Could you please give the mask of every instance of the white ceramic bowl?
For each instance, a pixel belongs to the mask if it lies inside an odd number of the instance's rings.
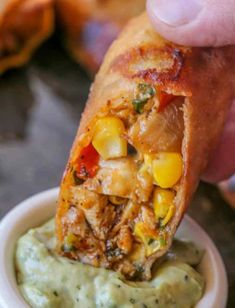
[[[0,287],[0,308],[24,308],[29,307],[20,294],[17,287],[14,270],[14,249],[17,239],[29,229],[38,226],[43,223],[54,215],[56,203],[59,189],[55,188],[36,195],[22,202],[6,215],[0,224]],[[222,308],[226,307],[227,295],[228,287],[225,269],[221,258],[214,244],[205,232],[190,217],[185,216],[178,231],[178,235],[182,238],[190,240],[197,244],[199,248],[205,248],[205,253],[198,270],[202,273],[206,280],[206,287],[204,295],[200,302],[197,304],[196,308]]]

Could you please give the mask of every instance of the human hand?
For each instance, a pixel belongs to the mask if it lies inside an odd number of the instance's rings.
[[[147,9],[149,17],[159,33],[169,40],[179,44],[191,46],[221,46],[235,44],[235,20],[234,16],[235,8],[235,0],[227,0],[223,1],[219,0],[147,0]],[[223,133],[217,148],[212,156],[209,164],[203,175],[202,179],[211,182],[216,182],[225,179],[235,173],[235,100],[231,105],[231,109],[226,122]]]

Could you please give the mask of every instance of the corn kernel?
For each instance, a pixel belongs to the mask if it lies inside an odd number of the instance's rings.
[[[153,203],[154,211],[156,218],[160,219],[164,219],[167,215],[170,207],[172,205],[174,205],[173,202],[175,195],[173,191],[168,190],[157,187],[158,188],[155,188],[153,196]]]
[[[161,225],[164,226],[170,221],[173,216],[175,212],[175,205],[173,204],[171,205],[170,206],[166,216],[165,217],[161,222]]]
[[[166,245],[166,243],[162,241],[162,235],[158,235],[156,231],[149,228],[142,222],[138,222],[135,224],[134,231],[135,236],[139,238],[144,244],[145,248],[145,252],[147,256],[151,255],[152,254]]]
[[[146,255],[148,256],[161,249],[165,247],[167,243],[164,237],[165,236],[159,235],[161,236],[157,236],[159,237],[155,239],[150,239],[147,246],[146,247]]]
[[[62,248],[63,251],[66,252],[70,252],[74,250],[75,248],[75,246],[74,246],[77,240],[77,238],[73,233],[69,233],[65,238],[63,247]]]
[[[159,241],[155,240],[150,244],[152,245],[146,246],[145,252],[146,250],[146,255],[149,256],[161,248],[160,247]]]
[[[132,262],[137,261],[144,260],[145,258],[145,246],[141,243],[134,242],[133,245],[133,247],[131,252],[128,257]]]
[[[103,159],[122,157],[127,155],[127,142],[121,135],[125,133],[125,128],[123,122],[119,118],[113,117],[107,117],[98,119],[95,125],[94,129],[94,133],[92,143],[94,147]]]
[[[137,222],[134,227],[134,235],[140,239],[143,243],[148,244],[150,238],[155,238],[157,235],[156,231],[149,228],[148,227],[145,223],[141,222]]]
[[[156,156],[152,163],[152,167],[154,180],[156,184],[162,188],[170,188],[174,186],[179,180],[182,174],[183,169],[183,165],[182,156],[178,153],[159,152]]]
[[[137,222],[134,227],[134,235],[139,238],[142,242],[145,242],[146,237],[145,232],[144,223],[140,222]]]

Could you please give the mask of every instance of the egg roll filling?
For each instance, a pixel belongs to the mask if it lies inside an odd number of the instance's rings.
[[[59,250],[62,255],[96,266],[111,268],[124,274],[127,278],[139,280],[143,279],[144,263],[147,258],[166,247],[171,235],[168,227],[176,211],[175,198],[184,167],[181,150],[184,129],[183,110],[184,97],[173,95],[162,90],[155,85],[147,82],[136,83],[133,92],[123,104],[124,96],[120,98],[122,104],[117,104],[110,100],[110,105],[101,116],[99,115],[94,119],[86,134],[82,137],[84,145],[73,162],[69,164],[67,171],[71,180],[70,195],[67,212],[62,218],[63,238],[63,243]]]
[[[3,15],[0,28],[0,69],[4,70],[9,61],[9,66],[14,66],[22,62],[24,57],[28,57],[30,52],[37,46],[39,42],[45,38],[51,33],[53,20],[53,14],[50,1],[37,1],[33,3],[30,1],[19,1],[8,7]]]

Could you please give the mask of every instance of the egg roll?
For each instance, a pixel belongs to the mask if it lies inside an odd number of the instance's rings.
[[[127,0],[123,1],[115,0],[108,0],[104,1],[100,0],[57,0],[56,3],[57,15],[60,26],[63,32],[63,41],[66,48],[74,59],[92,74],[97,71],[109,46],[129,19],[139,14],[144,11],[146,0]]]
[[[1,0],[0,3],[0,74],[11,68],[18,67],[26,63],[30,58],[35,49],[52,33],[54,25],[54,7],[53,0]]]
[[[163,38],[154,30],[145,13],[130,21],[116,41],[112,44],[96,77],[89,96],[71,152],[61,185],[56,218],[58,250],[61,255],[97,267],[103,267],[118,271],[129,280],[151,280],[151,268],[160,262],[171,245],[175,233],[197,187],[200,176],[207,164],[220,136],[231,101],[234,95],[235,47],[231,46],[216,48],[193,48],[176,45]]]

